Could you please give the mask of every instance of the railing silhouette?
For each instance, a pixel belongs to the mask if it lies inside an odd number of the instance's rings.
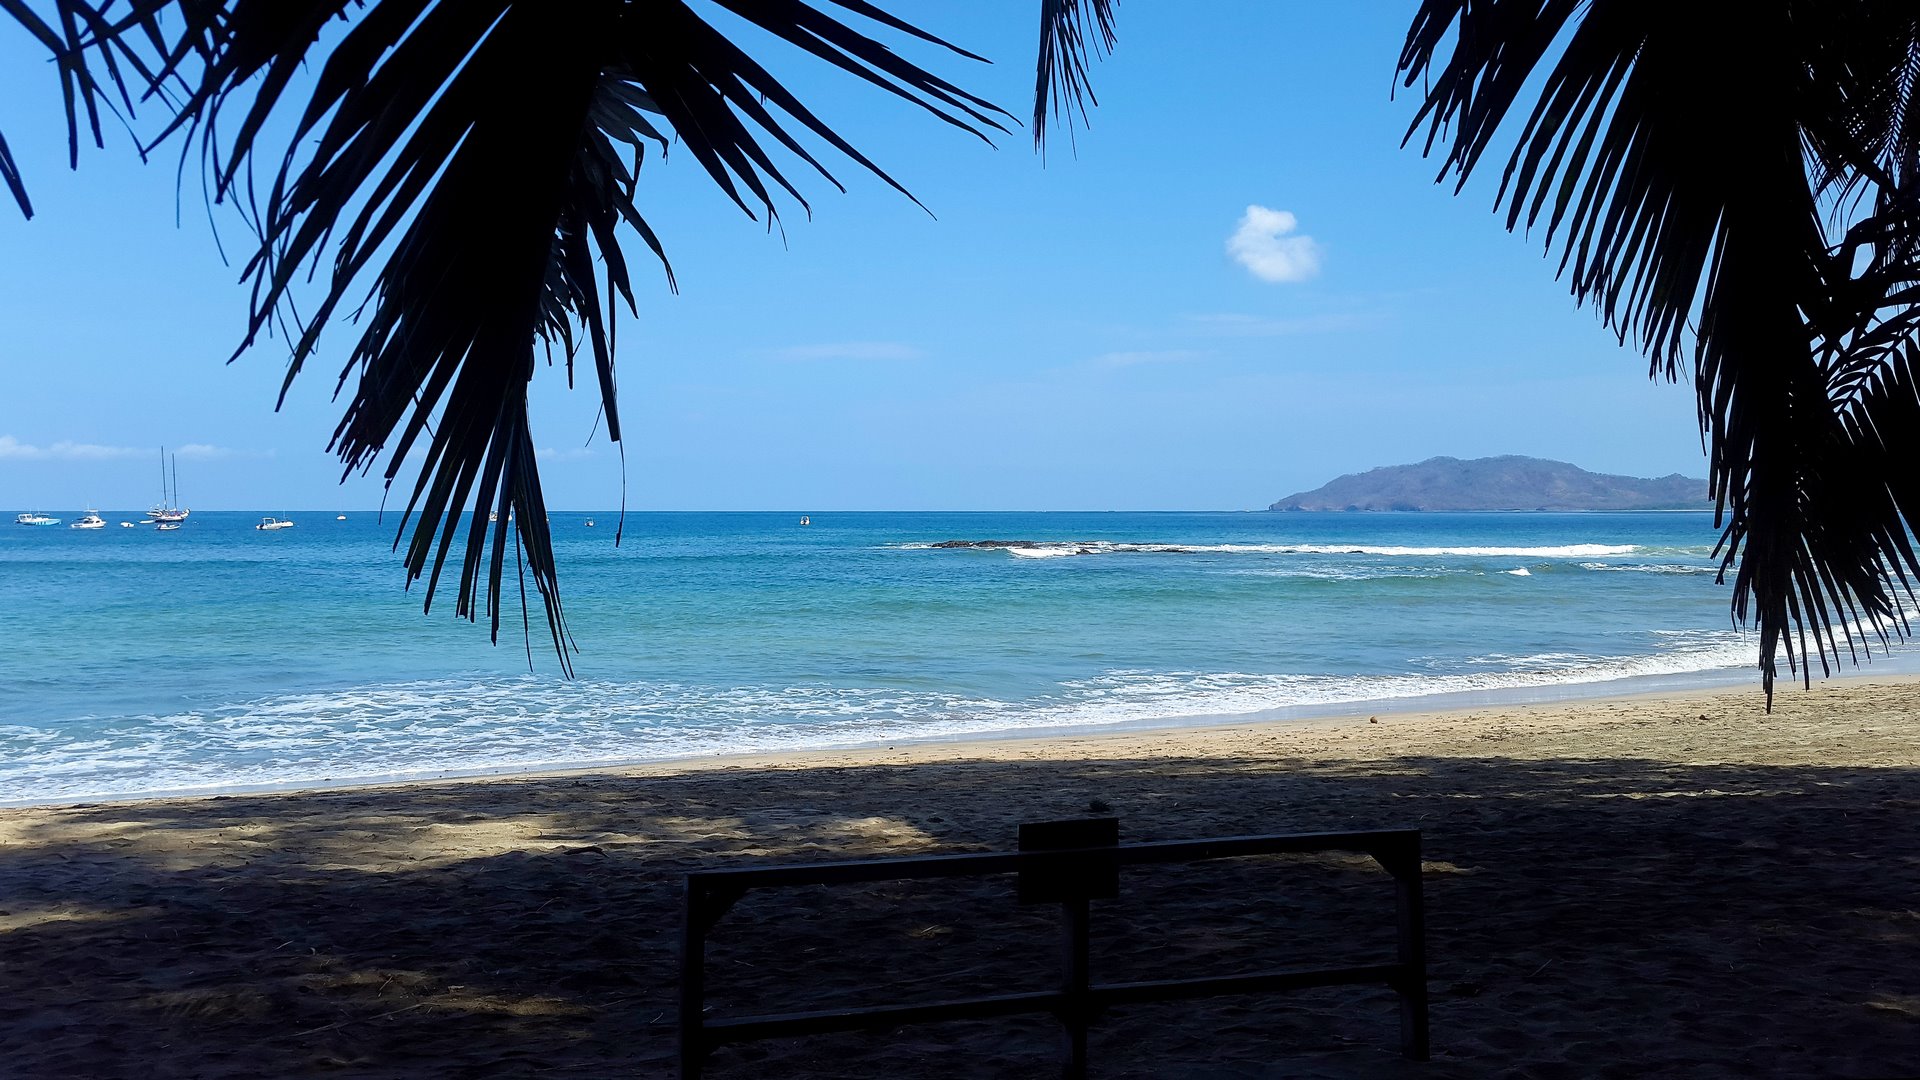
[[[1397,830],[1264,835],[1203,840],[1117,844],[1117,818],[1023,824],[1020,851],[694,871],[686,875],[680,1006],[681,1073],[686,1080],[699,1078],[707,1055],[722,1045],[763,1039],[1043,1012],[1054,1014],[1066,1028],[1065,1077],[1085,1077],[1087,1027],[1109,1006],[1233,994],[1267,993],[1331,985],[1386,984],[1400,999],[1400,1048],[1408,1059],[1428,1058],[1428,1010],[1419,830]],[[1021,903],[1060,903],[1063,913],[1064,971],[1060,989],[893,1006],[850,1008],[708,1019],[705,1015],[705,943],[712,926],[748,891],[767,888],[969,877],[1016,872]],[[1090,979],[1089,934],[1090,900],[1115,896],[1122,866],[1193,862],[1262,855],[1328,851],[1354,851],[1371,856],[1395,879],[1397,952],[1395,962],[1359,966],[1281,970],[1210,977],[1095,984]]]

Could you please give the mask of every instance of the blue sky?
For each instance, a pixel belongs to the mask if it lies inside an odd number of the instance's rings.
[[[993,148],[779,46],[761,54],[820,114],[925,202],[932,217],[847,162],[823,157],[849,191],[801,176],[813,215],[789,205],[776,232],[739,214],[684,154],[650,161],[641,178],[643,208],[666,244],[682,288],[675,296],[633,243],[642,310],[619,338],[627,504],[634,509],[1235,509],[1256,507],[1344,473],[1438,455],[1537,454],[1612,473],[1705,475],[1690,388],[1648,381],[1645,361],[1573,305],[1537,240],[1507,234],[1492,210],[1494,169],[1456,198],[1417,151],[1398,148],[1415,102],[1388,94],[1412,4],[1133,3],[1121,6],[1119,50],[1093,72],[1100,103],[1089,129],[1055,139],[1043,163],[1019,128]],[[15,31],[0,35],[0,124],[20,159],[39,213],[31,223],[0,209],[1,507],[140,508],[156,498],[158,446],[180,447],[183,500],[198,509],[372,508],[382,498],[378,479],[340,479],[325,446],[339,412],[329,395],[350,338],[337,332],[276,414],[285,352],[273,341],[226,365],[242,330],[247,296],[218,254],[194,173],[176,197],[172,156],[141,166],[123,137],[67,173],[57,84]],[[896,40],[896,47],[1022,117],[1031,96],[1035,0],[890,5],[995,63],[989,67]],[[621,500],[621,453],[601,437],[588,444],[596,404],[590,382],[569,393],[561,370],[541,371],[532,396],[550,506],[605,510]],[[216,208],[213,219],[236,241],[241,227]]]

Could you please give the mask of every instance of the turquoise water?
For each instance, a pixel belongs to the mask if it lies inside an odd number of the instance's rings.
[[[450,596],[423,618],[418,593],[404,593],[391,528],[371,515],[295,514],[292,530],[256,532],[257,514],[195,513],[177,533],[116,527],[136,514],[109,512],[107,530],[0,526],[0,802],[496,770],[1105,725],[1291,716],[1348,703],[1452,694],[1559,694],[1625,686],[1619,679],[1743,680],[1754,659],[1752,639],[1734,631],[1708,556],[1715,537],[1707,514],[1372,515],[1283,513],[817,514],[804,529],[795,514],[632,514],[623,545],[613,546],[613,515],[554,514],[564,596],[580,651],[575,681],[561,680],[535,615],[532,671],[513,610],[496,649],[482,627],[453,619]],[[951,540],[1032,542],[1016,547],[934,548]]]

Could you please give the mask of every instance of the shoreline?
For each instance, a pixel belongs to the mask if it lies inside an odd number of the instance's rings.
[[[713,769],[758,768],[784,769],[859,763],[897,763],[900,754],[950,760],[970,749],[1007,753],[1016,748],[1045,752],[1064,744],[1098,750],[1103,743],[1181,735],[1204,736],[1250,728],[1319,731],[1385,716],[1402,723],[1491,710],[1528,710],[1587,704],[1597,707],[1648,704],[1679,698],[1749,693],[1755,702],[1764,704],[1756,671],[1723,668],[1689,673],[1636,676],[1588,683],[1550,684],[1278,708],[1239,716],[1195,716],[1126,721],[1094,725],[1008,729],[971,734],[920,736],[823,746],[573,763],[539,763],[423,773],[383,773],[341,778],[182,788],[25,800],[0,800],[0,812],[255,796],[287,796],[416,786],[617,775],[674,775]],[[1809,691],[1795,678],[1776,683],[1776,704],[1792,694],[1817,693],[1824,685],[1920,684],[1920,649],[1880,660],[1880,671],[1852,670],[1815,680]]]

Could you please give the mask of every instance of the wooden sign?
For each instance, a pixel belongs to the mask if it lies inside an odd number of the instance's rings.
[[[1118,862],[1109,857],[1083,855],[1046,861],[1042,866],[1023,868],[1019,873],[1018,899],[1021,904],[1053,903],[1118,896]],[[1118,846],[1118,818],[1105,817],[1024,823],[1019,826],[1019,851],[1061,851]]]

